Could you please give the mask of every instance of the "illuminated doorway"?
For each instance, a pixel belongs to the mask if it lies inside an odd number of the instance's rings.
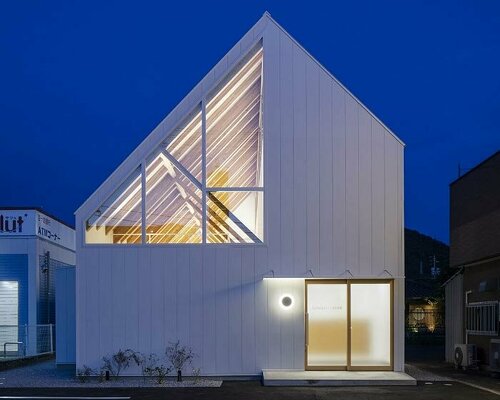
[[[329,280],[313,279],[305,281],[306,300],[305,331],[306,342],[305,349],[305,370],[393,370],[393,280]]]

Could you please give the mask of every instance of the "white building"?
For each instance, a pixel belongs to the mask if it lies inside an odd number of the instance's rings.
[[[8,354],[26,351],[26,355],[50,351],[51,335],[51,327],[55,322],[55,273],[58,268],[75,265],[75,232],[73,228],[39,208],[33,207],[0,207],[0,351],[4,352],[4,345],[7,341],[5,349]]]
[[[190,345],[198,355],[195,361],[203,375],[259,375],[263,369],[404,370],[403,143],[266,13],[76,212],[77,246],[76,295],[77,333],[76,365],[98,367],[102,356],[127,348],[161,355],[170,340]]]

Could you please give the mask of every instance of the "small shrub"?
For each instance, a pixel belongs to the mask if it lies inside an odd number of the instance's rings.
[[[79,369],[77,369],[77,376],[79,380],[81,383],[85,383],[89,381],[90,377],[95,373],[94,370],[86,365],[83,365],[83,368]]]
[[[173,369],[162,364],[157,366],[156,366],[153,371],[153,376],[155,376],[157,384],[162,384],[165,380],[170,372]]]
[[[148,357],[144,359],[142,366],[142,373],[144,378],[147,377],[153,377],[155,374],[155,368],[157,367],[159,360],[158,356],[154,353],[151,353]]]
[[[199,382],[200,378],[201,369],[199,368],[193,368],[192,373],[193,380],[193,384],[195,385]]]
[[[124,351],[120,349],[117,353],[114,354],[110,357],[103,357],[102,360],[103,364],[101,370],[102,371],[108,371],[113,377],[118,378],[122,372],[130,366],[131,361],[135,361],[136,354],[133,350],[128,349]]]
[[[195,355],[190,347],[186,346],[181,346],[179,341],[178,341],[168,346],[166,350],[166,355],[168,360],[172,366],[177,372],[177,381],[182,381],[182,370],[187,363],[191,363]]]
[[[104,383],[106,379],[106,370],[102,368],[101,368],[97,377],[98,382],[100,383]]]

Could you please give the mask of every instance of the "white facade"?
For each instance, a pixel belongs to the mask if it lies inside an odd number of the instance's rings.
[[[305,278],[354,279],[393,279],[393,370],[402,372],[404,364],[403,146],[402,142],[278,25],[266,13],[254,26],[76,212],[77,242],[76,298],[77,330],[76,366],[98,367],[102,356],[127,348],[143,352],[162,354],[169,341],[179,340],[191,346],[198,356],[195,360],[203,375],[254,375],[271,368],[303,369],[305,364]],[[263,196],[264,200],[263,243],[249,244],[85,244],[85,223],[95,211],[154,150],[186,116],[260,41],[263,48],[263,131],[264,141]],[[294,298],[291,308],[284,311],[279,302],[284,294]]]

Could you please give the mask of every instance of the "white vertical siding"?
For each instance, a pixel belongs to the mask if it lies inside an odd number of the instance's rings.
[[[371,273],[372,265],[372,205],[371,201],[372,195],[372,136],[371,127],[372,119],[366,110],[358,106],[359,128],[359,140],[358,163],[359,173],[358,188],[359,202],[358,200],[359,220],[358,226],[359,232],[359,248],[358,252],[359,256],[359,270]]]
[[[346,270],[346,110],[346,93],[337,83],[333,83],[333,102],[332,106],[333,110],[333,148],[332,152],[333,156],[333,226],[332,230],[333,242],[333,257],[332,261],[334,273],[341,273]]]
[[[299,276],[305,272],[307,261],[306,241],[305,236],[307,232],[307,207],[307,172],[305,167],[306,163],[307,132],[306,103],[306,59],[298,46],[294,44],[292,60],[282,60],[282,66],[290,62],[293,64],[293,112],[290,116],[293,120],[294,126],[293,130],[294,150],[293,160],[294,164],[293,199],[293,220],[287,222],[288,228],[292,229],[294,240],[294,265],[293,274]]]
[[[333,193],[333,114],[332,106],[333,102],[333,85],[329,76],[320,70],[319,93],[319,158],[319,172],[318,176],[319,192],[318,216],[319,218],[319,254],[318,275],[332,275],[334,270],[333,265]]]
[[[304,210],[306,214],[307,227],[304,239],[306,243],[307,263],[303,269],[311,269],[314,275],[319,275],[319,232],[320,224],[319,193],[320,195],[319,146],[320,125],[319,121],[320,111],[319,95],[320,91],[319,80],[320,69],[317,63],[307,57],[306,62],[306,118],[307,126],[306,133],[307,137],[306,144],[306,148],[301,150],[306,153],[306,163],[303,167],[307,170],[306,177],[306,206]]]
[[[372,161],[371,166],[371,211],[372,217],[371,221],[372,225],[371,244],[371,275],[375,276],[381,273],[385,267],[385,248],[384,244],[385,238],[385,164],[385,134],[382,126],[372,119],[371,124],[372,128],[371,143],[371,157]]]
[[[359,166],[359,150],[360,146],[359,139],[358,103],[350,96],[346,96],[346,148],[345,152],[346,156],[346,185],[345,189],[346,207],[346,226],[345,230],[346,238],[346,266],[350,273],[357,277],[361,272],[359,266]]]
[[[294,228],[293,230],[294,218],[294,144],[294,88],[293,83],[294,77],[293,58],[294,44],[286,38],[280,36],[280,83],[279,87],[280,93],[280,139],[281,143],[280,148],[280,198],[281,242],[281,271],[294,270]]]
[[[201,358],[203,347],[203,336],[204,338],[203,324],[203,256],[202,249],[199,247],[190,251],[189,269],[190,299],[189,339],[189,342],[196,354]],[[202,366],[202,359],[196,360],[197,365]],[[161,342],[158,346],[161,347]],[[160,333],[163,329],[161,327]]]
[[[265,245],[238,245],[82,246],[82,218],[78,217],[78,284],[78,364],[97,365],[101,356],[125,347],[162,354],[167,343],[178,339],[191,346],[198,355],[194,362],[206,374],[257,374],[264,368],[302,368],[304,364],[304,283],[302,279],[282,281],[262,280],[266,277],[310,277],[309,268],[314,277],[349,277],[347,270],[355,277],[387,277],[391,275],[395,278],[395,368],[400,370],[403,364],[404,314],[402,227],[403,221],[402,176],[403,170],[402,145],[395,137],[296,43],[275,24],[260,21],[230,52],[189,95],[190,104],[196,104],[202,96],[253,46],[263,32],[264,56]],[[182,115],[178,111],[166,119],[141,148],[154,145]],[[284,293],[294,296],[294,309],[283,311],[278,300]],[[81,209],[81,214],[104,196],[101,191]],[[111,178],[110,182],[118,182],[121,171]],[[136,160],[145,155],[134,152]]]

